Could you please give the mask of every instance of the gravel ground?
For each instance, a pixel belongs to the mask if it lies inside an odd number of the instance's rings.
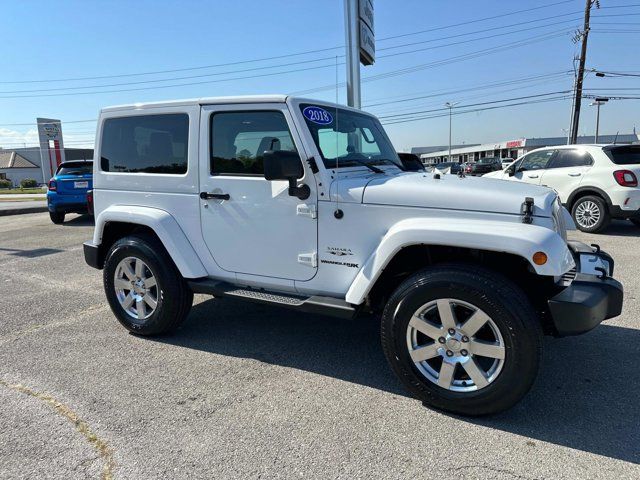
[[[346,478],[417,478],[529,479],[640,478],[640,373],[636,360],[640,355],[638,254],[640,230],[626,222],[615,222],[605,235],[572,234],[575,239],[599,243],[616,258],[616,277],[625,284],[626,297],[623,315],[580,337],[545,340],[545,358],[537,383],[526,399],[507,413],[472,421],[427,409],[406,394],[386,365],[379,343],[377,323],[366,319],[349,321],[200,296],[184,326],[175,335],[151,340],[129,335],[116,321],[105,302],[100,273],[83,262],[81,242],[91,237],[92,226],[87,218],[71,215],[63,226],[52,225],[46,213],[0,218],[0,478]]]

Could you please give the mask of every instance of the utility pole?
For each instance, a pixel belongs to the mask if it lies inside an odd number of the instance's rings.
[[[448,158],[448,162],[451,162],[451,158],[452,138],[452,108],[460,102],[453,103],[451,102],[445,102],[445,107],[449,108],[449,139]]]
[[[581,105],[583,85],[587,48],[588,37],[590,26],[590,10],[595,3],[599,9],[599,4],[598,0],[586,0],[583,31],[578,34],[582,41],[578,73],[576,80],[573,114],[571,138],[571,143],[576,144],[577,140],[579,128],[579,121]]]

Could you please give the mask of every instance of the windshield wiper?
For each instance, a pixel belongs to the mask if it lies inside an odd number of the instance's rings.
[[[352,161],[354,162],[362,165],[368,168],[372,171],[376,173],[384,173],[384,171],[362,160],[353,158],[349,158],[351,159],[346,159],[343,161],[348,162]]]

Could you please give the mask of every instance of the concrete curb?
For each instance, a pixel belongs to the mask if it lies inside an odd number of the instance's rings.
[[[45,205],[41,206],[33,207],[15,208],[0,209],[0,216],[18,215],[25,214],[47,212],[49,208]]]

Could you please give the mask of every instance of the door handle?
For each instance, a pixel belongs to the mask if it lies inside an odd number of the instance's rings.
[[[537,178],[540,176],[536,175],[528,175],[528,178]]]
[[[220,200],[228,200],[230,199],[230,195],[225,193],[219,193],[201,192],[199,196],[203,200],[217,199]]]
[[[568,173],[568,176],[575,177],[577,177],[581,175],[581,173]]]

